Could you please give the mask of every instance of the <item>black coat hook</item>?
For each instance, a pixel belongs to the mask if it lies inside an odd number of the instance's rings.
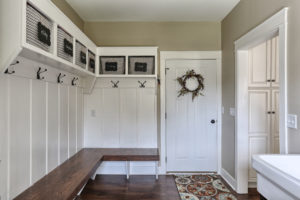
[[[15,72],[15,70],[9,71],[9,68],[7,68],[4,73],[7,74],[14,74]],[[18,60],[13,63],[9,65],[12,66],[19,64],[19,61]]]
[[[9,66],[11,66],[19,64],[19,61],[18,60],[16,61]]]
[[[14,70],[10,71],[9,70],[8,68],[7,68],[4,73],[7,74],[14,74],[16,72]]]
[[[42,80],[45,78],[40,76],[42,75],[41,74],[47,71],[47,69],[44,69],[43,72],[41,67],[40,66],[37,72],[37,78],[38,80]]]
[[[111,83],[114,85],[111,87],[115,88],[118,88],[119,81],[115,82],[111,81]]]
[[[60,73],[58,77],[57,78],[57,83],[59,83],[59,84],[64,82],[61,80],[61,79],[67,75]]]
[[[138,87],[143,88],[145,88],[145,85],[147,81],[144,81],[143,83],[139,81],[137,82],[141,85]]]
[[[76,86],[77,85],[76,81],[80,79],[78,77],[74,77],[72,80],[72,84],[71,82],[72,86]]]

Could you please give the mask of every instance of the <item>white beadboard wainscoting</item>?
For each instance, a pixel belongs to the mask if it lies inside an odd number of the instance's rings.
[[[0,191],[1,199],[12,199],[27,188],[67,159],[73,155],[83,147],[83,90],[79,81],[79,86],[71,86],[72,74],[62,72],[56,69],[19,57],[18,59],[20,63],[13,68],[17,72],[12,75],[0,75],[0,151]],[[36,80],[36,72],[39,66],[49,70],[41,75],[46,78],[43,80]],[[57,77],[60,72],[66,74],[62,84],[56,84]]]
[[[152,78],[102,78],[97,80],[92,94],[88,95],[84,95],[84,147],[110,148],[157,148],[157,98],[156,79]],[[97,171],[98,174],[125,174],[125,162],[104,162]],[[155,166],[154,162],[130,162],[131,174],[151,174],[155,173]],[[113,88],[112,80],[115,83],[119,81],[118,88]],[[146,80],[145,88],[140,88],[139,80],[142,84]]]

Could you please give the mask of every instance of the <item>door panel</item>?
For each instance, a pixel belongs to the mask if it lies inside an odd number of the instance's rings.
[[[167,171],[217,171],[217,133],[216,128],[217,124],[211,124],[212,119],[217,120],[217,105],[216,68],[217,64],[215,60],[174,60],[170,61],[167,61],[167,67],[168,69],[166,79],[166,97],[167,119]],[[204,77],[205,90],[203,92],[204,96],[198,96],[192,102],[192,95],[188,94],[184,96],[178,97],[178,91],[182,88],[175,79],[185,74],[190,69],[194,69],[196,73],[201,73]]]
[[[249,138],[249,181],[254,182],[252,181],[256,181],[256,173],[254,169],[252,167],[252,156],[258,154],[264,154],[268,153],[268,147],[267,149],[268,144],[268,140],[269,140],[268,136],[252,136],[250,137]]]
[[[248,99],[249,97],[249,135],[268,135],[270,130],[269,124],[270,118],[270,114],[267,112],[271,111],[270,100],[270,91],[268,90],[251,90],[250,89]]]

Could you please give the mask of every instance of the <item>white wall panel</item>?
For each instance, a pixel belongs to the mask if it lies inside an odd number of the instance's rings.
[[[120,147],[126,148],[127,147],[137,147],[137,116],[137,93],[136,89],[129,89],[125,88],[127,89],[120,89],[120,142]]]
[[[119,127],[120,122],[119,117],[119,111],[120,99],[119,90],[114,88],[105,88],[101,91],[103,91],[102,96],[102,121],[101,138],[103,142],[103,147],[119,147],[120,138],[119,137],[119,132],[120,134]]]
[[[69,157],[73,156],[76,152],[77,133],[77,111],[76,112],[77,106],[76,107],[77,100],[77,92],[76,87],[71,87],[70,85],[69,90]]]
[[[32,166],[31,170],[32,176],[32,183],[34,183],[46,174],[46,83],[43,81],[33,80],[32,83],[32,119],[31,123],[32,129]]]
[[[13,67],[16,73],[12,75],[4,75],[0,74],[0,165],[0,193],[1,199],[12,199],[46,174],[58,166],[60,155],[63,161],[68,158],[69,149],[72,155],[76,152],[76,146],[82,147],[83,135],[82,127],[83,127],[82,115],[83,111],[83,89],[78,87],[71,87],[71,81],[74,75],[67,73],[63,83],[59,85],[55,82],[59,71],[21,57],[17,59],[21,63]],[[42,80],[36,80],[36,72],[40,66],[49,70],[41,75],[46,78]],[[77,135],[82,139],[76,141],[77,133],[76,129],[82,130]],[[69,138],[69,128],[71,133]],[[70,92],[67,88],[70,87]]]
[[[60,154],[59,159],[60,157],[60,163],[62,163],[66,160],[68,159],[68,86],[62,85],[59,87],[60,91],[60,99],[59,103],[60,117],[60,121],[59,125],[60,129],[60,137],[59,141],[60,145]]]
[[[137,121],[138,143],[138,147],[143,148],[156,148],[157,146],[157,136],[156,131],[157,133],[156,118],[156,97],[155,92],[156,92],[154,88],[140,88],[142,89],[137,89],[138,94],[137,99],[137,117],[138,123]]]
[[[8,139],[7,124],[7,79],[5,75],[0,75],[0,126],[0,161],[0,196],[4,199],[8,198],[7,197],[7,176],[8,164],[7,149],[8,145],[7,143]]]
[[[83,89],[81,88],[77,88],[77,151],[79,151],[83,146]]]
[[[47,125],[47,144],[48,148],[47,150],[48,156],[47,154],[48,160],[48,172],[52,171],[58,164],[59,162],[58,158],[59,152],[59,107],[58,84],[48,83],[47,107],[48,118]]]
[[[9,138],[9,146],[10,144],[9,151],[9,180],[9,188],[10,194],[9,198],[13,198],[28,187],[30,184],[30,180],[31,176],[30,171],[30,130],[30,80],[11,76],[9,78],[10,89],[9,94]]]
[[[100,142],[104,142],[101,138],[101,115],[102,109],[101,111],[102,99],[102,90],[100,89],[94,89],[92,94],[90,95],[85,95],[84,102],[84,146],[87,147],[101,147],[102,143]]]

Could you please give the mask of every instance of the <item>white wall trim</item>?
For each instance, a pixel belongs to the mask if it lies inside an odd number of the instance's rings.
[[[221,168],[221,172],[220,174],[223,179],[229,184],[232,189],[236,190],[236,180],[223,168]]]
[[[166,63],[167,60],[182,59],[212,59],[217,61],[217,79],[218,113],[218,123],[217,130],[218,140],[217,138],[218,146],[218,173],[222,172],[221,171],[221,144],[222,118],[221,114],[222,98],[222,66],[221,62],[222,56],[222,51],[160,51],[160,83],[161,81],[160,90],[160,145],[159,150],[160,148],[160,156],[161,164],[159,168],[159,174],[166,174],[166,164],[165,159],[167,155],[166,152],[166,144],[167,146],[166,137],[166,122],[165,118],[166,108],[166,97],[165,99],[166,91],[166,87],[165,89],[166,81],[165,73]]]
[[[248,193],[248,78],[248,49],[278,34],[279,36],[279,48],[280,76],[280,98],[279,102],[280,108],[279,116],[280,120],[280,153],[288,153],[287,134],[287,128],[286,124],[287,114],[287,22],[288,7],[283,9],[274,15],[239,39],[235,43],[235,48],[236,64],[235,69],[236,73],[235,75],[236,111],[235,128],[236,132],[235,137],[235,170],[237,186],[235,190],[239,193]]]

